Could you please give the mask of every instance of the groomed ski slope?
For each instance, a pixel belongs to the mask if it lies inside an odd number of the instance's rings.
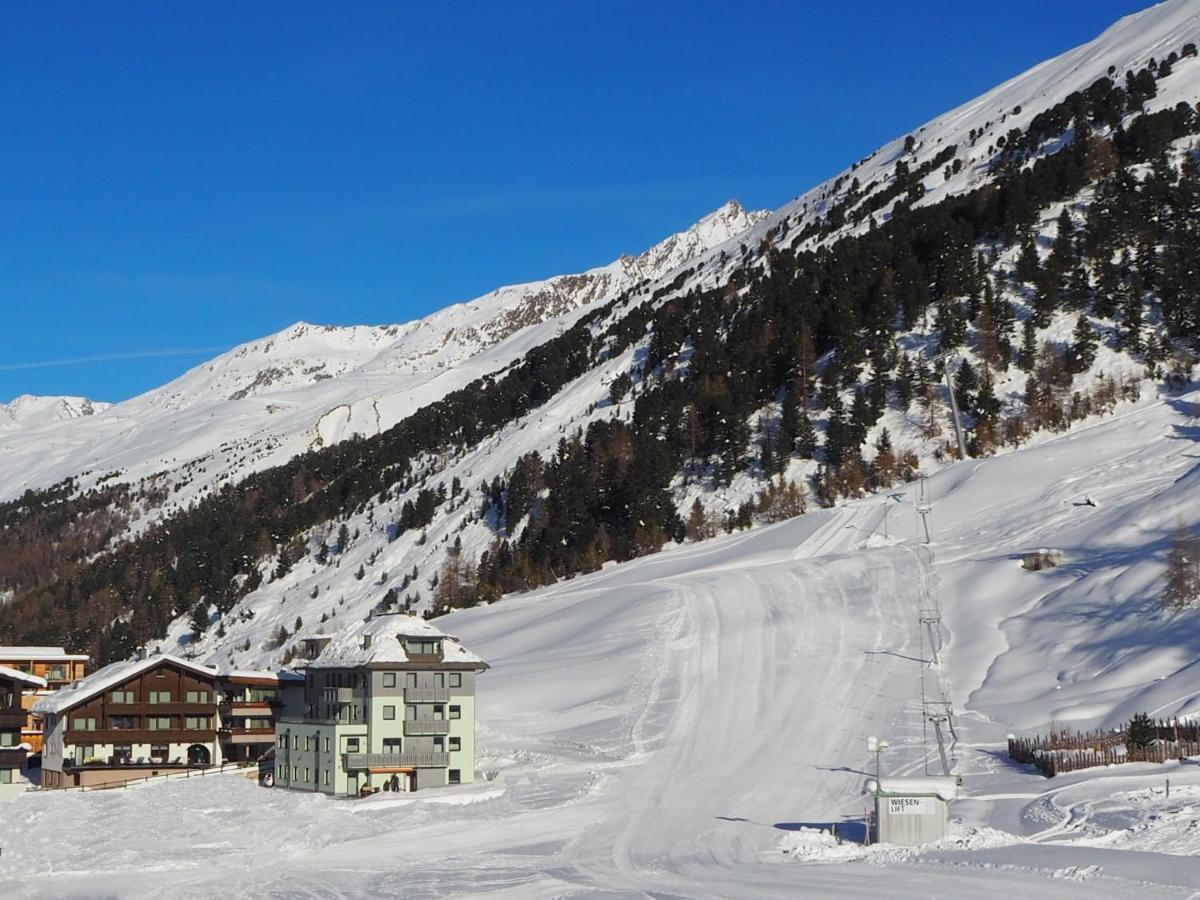
[[[5,897],[240,897],[485,896],[508,897],[1013,897],[1190,896],[1200,882],[1200,766],[1135,766],[1050,780],[1006,763],[1001,750],[1004,732],[1057,720],[1106,725],[1153,703],[1162,715],[1193,708],[1200,679],[1181,659],[1198,647],[1195,611],[1169,618],[1152,609],[1165,537],[1181,513],[1197,508],[1195,395],[1144,400],[1138,410],[1004,456],[950,467],[929,480],[934,544],[917,543],[916,486],[766,528],[678,549],[440,620],[494,666],[479,682],[479,779],[459,789],[347,801],[261,788],[235,775],[96,794],[26,794],[0,817],[0,886]],[[862,782],[874,767],[864,739],[874,733],[893,743],[882,763],[887,773],[924,772],[920,707],[921,643],[916,616],[928,597],[941,601],[948,630],[942,674],[959,709],[956,763],[971,798],[957,803],[954,839],[919,852],[838,844],[802,827],[836,824],[854,837]],[[1068,565],[1051,573],[1024,573],[1015,559],[1022,549],[1047,544],[1064,548]],[[1173,798],[1160,796],[1164,773],[1173,779]],[[883,504],[893,504],[883,537]]]

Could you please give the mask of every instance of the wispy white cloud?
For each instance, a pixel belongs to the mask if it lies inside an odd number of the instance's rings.
[[[13,363],[0,362],[0,371],[16,371],[93,364],[115,361],[192,356],[196,356],[222,352],[229,348],[221,346],[184,349],[185,348],[121,352],[56,359]]]

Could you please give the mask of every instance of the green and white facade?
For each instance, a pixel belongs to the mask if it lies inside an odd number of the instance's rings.
[[[304,713],[280,716],[276,721],[275,785],[339,796],[358,796],[366,789],[408,791],[473,782],[475,770],[475,678],[488,666],[456,639],[419,618],[402,613],[377,615],[355,631],[331,641],[304,668]]]

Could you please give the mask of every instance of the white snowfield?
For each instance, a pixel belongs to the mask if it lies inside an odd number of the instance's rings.
[[[437,621],[493,665],[479,680],[479,781],[461,788],[351,801],[266,789],[233,775],[104,793],[34,792],[15,799],[0,819],[0,880],[6,897],[584,897],[1069,897],[1192,897],[1200,882],[1200,765],[1139,765],[1087,771],[1051,780],[1006,761],[1003,735],[1049,724],[1115,725],[1133,709],[1169,715],[1193,712],[1200,685],[1190,660],[1200,637],[1200,611],[1167,616],[1156,609],[1166,535],[1200,503],[1198,393],[1143,401],[1135,411],[1004,456],[951,466],[929,480],[934,544],[919,544],[915,484],[897,491],[883,536],[883,497],[666,552]],[[932,744],[922,742],[921,671],[930,649],[918,632],[918,612],[933,600],[945,613],[941,667],[926,669],[926,692],[935,697],[943,680],[957,712],[953,763],[965,780],[951,839],[920,850],[861,846],[862,785],[875,772],[866,737],[885,738],[884,776],[941,774]],[[1064,549],[1064,567],[1036,574],[1019,568],[1021,550],[1047,546]]]

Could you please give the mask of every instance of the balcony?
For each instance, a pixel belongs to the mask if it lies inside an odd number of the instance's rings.
[[[444,703],[450,700],[450,691],[445,688],[405,688],[404,696],[406,703]]]
[[[449,765],[449,753],[401,753],[397,754],[379,753],[351,753],[343,754],[343,767],[346,771],[369,769],[373,770],[382,769],[426,767],[445,767]]]
[[[450,720],[404,720],[403,733],[406,736],[437,735],[445,735],[449,733],[450,727]]]
[[[205,715],[214,713],[216,704],[212,702],[202,703],[191,703],[180,701],[174,701],[167,703],[152,703],[146,702],[124,703],[115,703],[110,700],[106,704],[107,714],[119,716],[140,714],[153,715]]]
[[[99,729],[88,731],[67,730],[64,741],[69,745],[86,744],[149,743],[211,743],[217,734],[215,728],[197,730],[179,729]]]
[[[25,763],[27,756],[26,750],[22,748],[4,748],[0,750],[0,768],[18,768]]]
[[[223,711],[228,710],[238,711],[251,710],[262,710],[265,714],[273,706],[278,705],[275,699],[265,699],[254,700],[241,698],[243,699],[226,699],[221,702],[220,706]]]
[[[4,707],[0,709],[0,728],[20,728],[26,726],[28,717],[27,711],[19,707]]]
[[[275,737],[275,731],[271,728],[244,728],[242,729],[223,730],[222,734],[231,744],[247,744],[274,743]]]

